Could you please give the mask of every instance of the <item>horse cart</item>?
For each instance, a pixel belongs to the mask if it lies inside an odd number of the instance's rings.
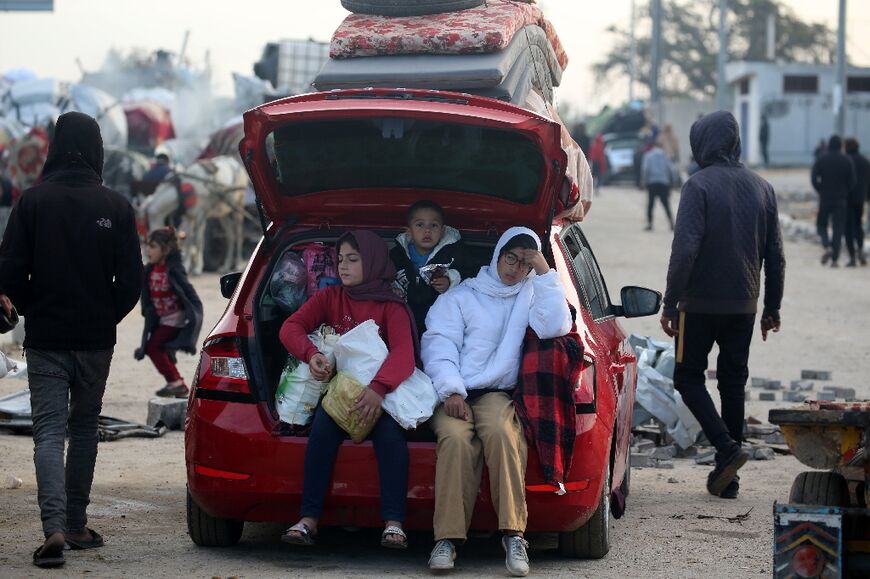
[[[825,402],[813,401],[796,408],[770,410],[769,421],[779,426],[792,453],[802,463],[817,470],[799,473],[792,486],[788,504],[774,503],[774,578],[845,578],[870,576],[870,424],[870,402]]]

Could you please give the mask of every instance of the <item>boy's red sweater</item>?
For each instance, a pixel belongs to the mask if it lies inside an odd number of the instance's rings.
[[[330,325],[338,334],[343,334],[370,318],[378,325],[380,334],[388,349],[388,355],[369,387],[383,398],[389,392],[393,390],[413,373],[415,366],[415,352],[410,318],[404,305],[396,302],[357,301],[350,298],[342,286],[331,286],[318,291],[297,311],[284,322],[279,333],[280,340],[289,353],[306,364],[318,350],[307,337],[322,324]]]

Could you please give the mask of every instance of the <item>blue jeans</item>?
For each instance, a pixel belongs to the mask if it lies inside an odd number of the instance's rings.
[[[381,495],[381,519],[386,520],[404,521],[406,513],[409,456],[404,429],[388,414],[384,412],[379,419],[369,437],[373,442],[378,464]],[[345,431],[338,426],[322,407],[317,407],[306,450],[304,466],[304,482],[301,509],[301,517],[320,518],[339,446],[347,437]]]
[[[112,357],[113,350],[79,351],[52,351],[29,348],[26,352],[33,424],[34,458],[43,531],[46,537],[57,532],[76,533],[84,530],[87,522],[86,510],[92,484],[98,444],[98,420]],[[64,446],[67,429],[70,433],[66,459],[64,464]]]

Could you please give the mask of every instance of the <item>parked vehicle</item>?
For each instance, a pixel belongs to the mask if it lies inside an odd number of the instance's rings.
[[[607,172],[601,177],[605,184],[620,180],[635,180],[636,174],[638,152],[641,147],[641,141],[636,133],[613,133],[604,135],[605,147],[605,154],[607,158]]]
[[[609,551],[612,493],[628,494],[630,428],[636,377],[635,357],[616,318],[654,314],[662,301],[660,293],[634,286],[621,289],[622,306],[613,303],[590,246],[578,223],[561,229],[551,225],[565,173],[566,158],[557,122],[505,102],[464,94],[426,90],[366,89],[307,94],[266,104],[245,113],[245,136],[239,148],[255,187],[265,235],[243,273],[224,275],[220,285],[230,304],[205,342],[189,402],[185,437],[188,484],[187,511],[191,539],[200,546],[227,546],[238,542],[245,521],[291,521],[297,517],[303,482],[303,458],[308,438],[282,429],[275,408],[275,392],[287,354],[276,336],[286,316],[269,300],[268,285],[272,270],[284,252],[311,242],[333,243],[348,228],[377,230],[390,244],[403,225],[405,208],[421,197],[443,205],[451,224],[462,232],[469,259],[486,265],[501,231],[517,223],[531,227],[546,241],[545,254],[560,274],[585,340],[587,365],[575,391],[577,435],[574,460],[563,497],[543,481],[536,453],[530,447],[527,472],[528,532],[559,532],[561,552],[568,556],[601,558]],[[372,445],[347,442],[340,449],[321,525],[380,527],[378,478]],[[434,504],[435,438],[427,428],[411,432],[407,529],[431,529]],[[473,524],[474,529],[498,529],[487,482],[482,482]]]

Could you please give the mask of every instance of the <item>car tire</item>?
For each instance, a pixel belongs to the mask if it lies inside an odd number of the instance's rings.
[[[799,474],[792,485],[789,498],[790,503],[809,505],[844,507],[849,507],[849,496],[848,485],[844,477],[839,473],[820,471],[807,471]]]
[[[342,7],[354,13],[387,16],[416,16],[463,10],[477,7],[483,4],[485,0],[341,0]]]
[[[241,537],[245,522],[229,519],[216,518],[205,512],[192,498],[188,490],[187,495],[187,524],[190,537],[196,545],[206,547],[227,547],[235,545]]]
[[[610,544],[611,504],[610,506],[611,494],[610,489],[611,469],[608,461],[605,472],[605,480],[597,508],[586,524],[572,532],[559,533],[559,549],[563,556],[573,558],[601,559],[609,552]]]

